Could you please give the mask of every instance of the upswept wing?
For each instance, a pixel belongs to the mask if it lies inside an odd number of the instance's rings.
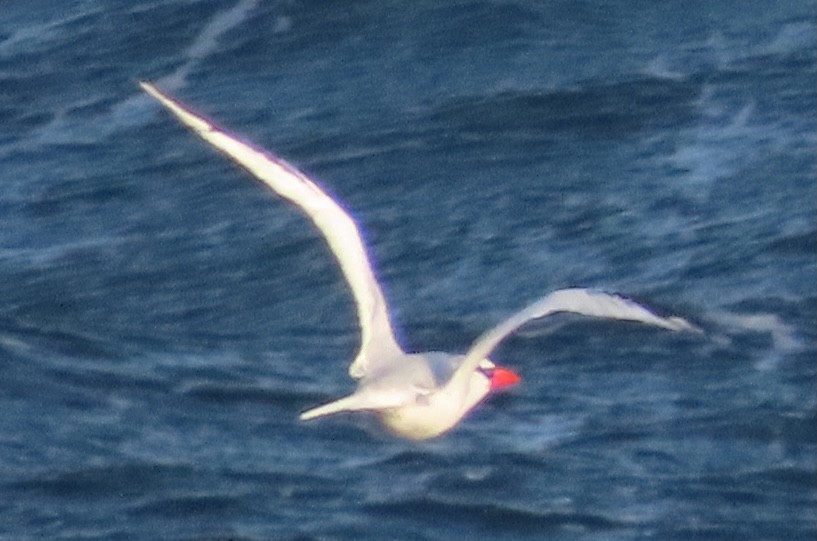
[[[508,318],[479,337],[473,344],[460,365],[445,386],[445,391],[453,392],[466,389],[471,375],[477,368],[481,360],[487,357],[501,341],[530,320],[543,318],[553,314],[565,312],[594,317],[639,322],[675,331],[700,331],[696,327],[680,317],[662,317],[633,301],[620,296],[582,288],[573,288],[554,291]]]
[[[140,82],[141,88],[168,109],[185,125],[204,140],[222,152],[279,195],[299,207],[321,231],[340,265],[343,273],[351,288],[357,307],[362,336],[360,351],[348,371],[353,378],[362,378],[378,359],[390,359],[402,354],[393,332],[385,299],[375,276],[359,231],[354,221],[345,210],[308,177],[287,162],[261,149],[218,127],[210,120],[193,112],[186,106],[165,94],[150,83]]]

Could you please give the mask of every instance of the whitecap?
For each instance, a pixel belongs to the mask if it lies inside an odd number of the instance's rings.
[[[111,106],[108,112],[95,118],[71,118],[71,113],[84,104],[94,100],[104,100],[104,96],[83,97],[82,103],[72,103],[54,112],[53,119],[45,125],[34,131],[30,141],[23,141],[4,149],[6,152],[24,148],[31,144],[31,140],[38,145],[90,145],[121,131],[145,124],[152,118],[155,109],[149,98],[139,91],[134,81],[133,94]],[[157,80],[158,85],[168,90],[178,90],[186,85],[188,75],[204,60],[219,50],[221,40],[225,34],[245,22],[258,4],[258,0],[241,0],[237,4],[214,15],[202,29],[187,49],[180,54],[184,62],[174,71],[168,75]],[[11,44],[32,38],[24,33],[13,38]],[[9,47],[8,39],[0,47]]]

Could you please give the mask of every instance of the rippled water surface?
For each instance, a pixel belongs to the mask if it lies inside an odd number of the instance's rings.
[[[0,539],[321,539],[813,540],[815,536],[817,286],[815,7],[812,2],[503,2],[224,2],[9,2],[0,16],[0,424]],[[201,111],[306,169],[346,203],[363,226],[407,348],[464,350],[483,330],[550,290],[575,285],[620,291],[701,325],[705,336],[685,336],[626,324],[557,318],[527,327],[501,345],[494,358],[522,373],[523,385],[490,400],[447,436],[420,444],[392,439],[365,415],[298,423],[298,412],[351,391],[346,369],[358,346],[357,322],[349,292],[331,255],[311,223],[197,140],[137,90],[141,79],[152,80]]]

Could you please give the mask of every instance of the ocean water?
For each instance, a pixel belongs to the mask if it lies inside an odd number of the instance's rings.
[[[337,540],[557,539],[562,540],[813,540],[817,531],[817,127],[816,8],[813,2],[586,2],[564,1],[371,2],[41,1],[3,3],[0,23],[0,539]],[[346,369],[359,344],[353,302],[333,259],[311,223],[183,129],[135,86],[150,79],[191,105],[309,171],[350,208],[363,226],[407,348],[464,350],[482,331],[549,290],[576,285],[616,290],[697,323],[706,333],[693,337],[621,323],[558,318],[530,325],[502,344],[493,357],[523,374],[523,384],[486,402],[450,434],[422,444],[395,440],[367,416],[340,416],[312,423],[297,422],[299,411],[352,391]]]

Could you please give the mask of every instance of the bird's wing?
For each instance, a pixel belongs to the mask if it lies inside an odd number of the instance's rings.
[[[368,258],[367,252],[356,224],[347,212],[314,182],[287,162],[259,148],[220,128],[208,119],[196,113],[147,82],[140,82],[141,88],[168,109],[184,124],[204,140],[222,152],[279,195],[299,207],[321,231],[340,265],[344,275],[350,286],[356,303],[362,335],[360,351],[348,371],[353,378],[363,378],[379,359],[393,359],[403,353],[394,336],[385,299]]]
[[[620,296],[581,288],[573,288],[554,291],[510,317],[485,333],[474,342],[461,363],[445,386],[452,393],[458,389],[466,389],[472,372],[476,370],[481,360],[486,358],[501,341],[528,321],[563,312],[595,317],[639,322],[675,331],[698,331],[696,327],[680,317],[662,317],[633,301]]]

